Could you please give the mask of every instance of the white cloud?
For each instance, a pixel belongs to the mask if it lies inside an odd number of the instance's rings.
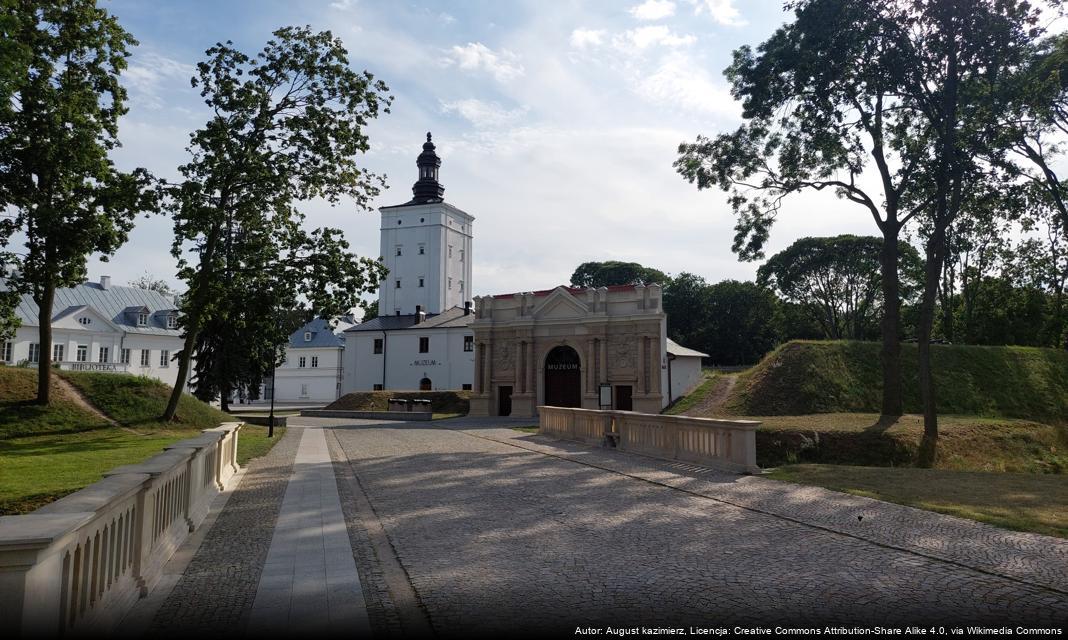
[[[154,110],[161,109],[167,104],[160,94],[169,88],[177,87],[188,88],[190,79],[197,72],[193,65],[180,62],[152,52],[144,52],[135,56],[123,74],[123,83],[130,91],[131,99],[135,104]]]
[[[456,22],[456,18],[453,16],[445,12],[439,13],[439,19],[443,24],[448,25],[452,24]]]
[[[747,23],[741,16],[739,11],[734,5],[734,0],[689,0],[695,7],[695,15],[700,15],[706,12],[718,23],[727,26],[743,26]]]
[[[339,0],[330,3],[330,7],[337,10],[342,11],[347,11],[352,8],[353,8],[357,1],[358,0]]]
[[[698,63],[689,56],[673,53],[664,57],[652,74],[636,79],[636,92],[647,100],[670,107],[675,107],[686,110],[725,116],[737,116],[738,107],[726,87],[713,81]]]
[[[628,10],[633,17],[640,20],[657,20],[675,15],[675,3],[668,0],[648,0],[642,4],[635,6]]]
[[[596,46],[602,44],[606,33],[605,30],[600,30],[579,28],[572,31],[570,39],[570,43],[573,47],[580,48],[584,48],[587,46]]]
[[[442,61],[445,66],[457,65],[462,70],[481,70],[490,73],[499,81],[504,82],[524,74],[524,69],[515,53],[504,49],[496,52],[480,43],[476,42],[461,46],[453,46]]]
[[[510,110],[495,102],[488,102],[471,98],[441,103],[442,111],[446,113],[456,113],[468,121],[477,128],[484,129],[493,129],[516,123],[528,111],[525,107]]]
[[[696,37],[690,34],[680,35],[663,25],[652,25],[626,31],[613,37],[613,44],[617,49],[628,50],[635,48],[639,50],[644,50],[654,46],[677,47],[691,45],[697,41]]]

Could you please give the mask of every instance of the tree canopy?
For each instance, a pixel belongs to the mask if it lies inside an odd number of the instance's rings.
[[[577,287],[595,287],[637,284],[664,284],[670,279],[666,274],[656,269],[647,267],[635,262],[607,261],[603,262],[586,262],[579,265],[572,274],[570,284]]]
[[[178,277],[187,284],[180,321],[185,340],[179,359],[178,381],[164,417],[172,419],[195,351],[199,376],[194,385],[208,385],[225,395],[236,386],[258,380],[278,364],[280,351],[299,318],[294,309],[329,318],[357,306],[360,293],[374,289],[385,270],[378,261],[353,255],[340,229],[305,230],[296,203],[319,196],[336,205],[344,196],[365,210],[385,181],[359,166],[358,157],[370,148],[365,125],[387,109],[392,99],[385,84],[366,72],[352,71],[344,45],[329,32],[313,32],[310,28],[286,27],[276,31],[261,52],[252,57],[223,42],[209,48],[193,82],[214,114],[205,126],[191,134],[190,162],[178,168],[183,180],[167,189],[167,207],[173,219],[175,235],[172,251],[179,263]],[[240,341],[228,339],[239,330],[246,334]]]

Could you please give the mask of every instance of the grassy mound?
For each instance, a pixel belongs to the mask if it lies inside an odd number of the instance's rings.
[[[122,374],[79,372],[62,372],[62,376],[78,388],[90,403],[121,424],[132,427],[156,423],[164,411],[173,387],[152,378]],[[203,429],[217,426],[222,422],[234,420],[229,415],[187,394],[183,394],[179,402],[175,427],[182,427]]]
[[[754,368],[742,374],[726,406],[733,414],[765,416],[842,412],[878,412],[881,401],[881,370],[878,343],[847,341],[793,341],[780,346]],[[932,358],[939,413],[1023,419],[1064,423],[1068,418],[1068,352],[1041,348],[932,345]],[[905,411],[912,414],[922,410],[918,381],[917,348],[915,344],[903,344],[902,353]]]
[[[324,408],[334,410],[371,411],[388,411],[388,402],[390,398],[430,400],[432,413],[446,413],[467,414],[469,410],[469,402],[472,392],[468,391],[372,391],[348,393]]]
[[[60,388],[54,377],[51,386],[52,403],[48,406],[35,405],[37,386],[37,373],[35,369],[0,366],[0,439],[44,433],[74,433],[108,426],[106,421],[79,405]]]

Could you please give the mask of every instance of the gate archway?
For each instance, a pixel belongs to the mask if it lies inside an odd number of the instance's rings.
[[[550,351],[546,357],[544,371],[545,404],[549,406],[581,408],[582,391],[581,378],[581,363],[578,353],[572,348],[568,346],[557,346]]]
[[[425,377],[420,380],[419,387],[419,391],[428,391],[432,390],[432,382],[429,378]]]

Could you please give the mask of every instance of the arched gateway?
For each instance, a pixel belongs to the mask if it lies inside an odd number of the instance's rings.
[[[581,380],[581,367],[579,355],[574,349],[568,346],[557,346],[550,351],[546,358],[544,374],[545,394],[544,403],[549,406],[566,407],[581,407],[581,395],[582,391]]]

